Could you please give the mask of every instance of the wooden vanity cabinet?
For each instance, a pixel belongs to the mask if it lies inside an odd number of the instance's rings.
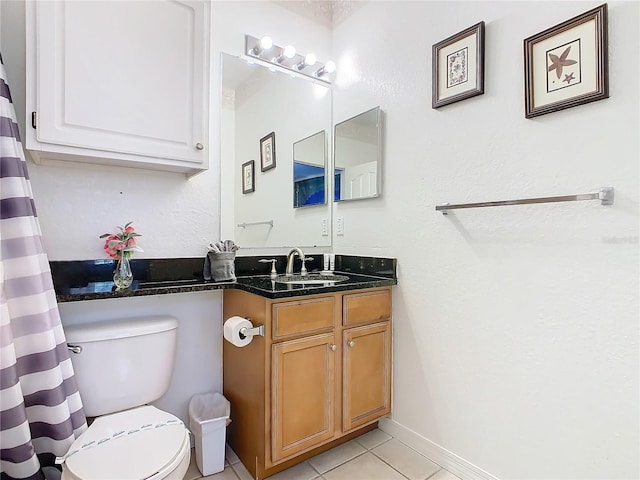
[[[223,346],[224,394],[231,404],[231,422],[227,431],[227,441],[255,479],[263,479],[374,428],[376,420],[390,413],[391,383],[391,289],[387,287],[373,289],[272,300],[238,290],[225,290],[223,319],[236,315],[250,318],[254,325],[265,325],[265,337],[256,336],[248,346],[239,348],[225,341]]]

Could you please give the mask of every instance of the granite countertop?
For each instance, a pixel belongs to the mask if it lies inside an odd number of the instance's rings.
[[[236,257],[235,264],[237,280],[224,282],[206,281],[203,277],[204,258],[132,260],[131,264],[134,275],[134,281],[130,288],[117,292],[111,278],[115,263],[111,260],[102,260],[50,262],[57,302],[66,302],[202,291],[226,289],[239,289],[271,299],[275,299],[396,285],[396,260],[389,258],[365,257],[336,255],[336,274],[349,277],[341,282],[317,284],[291,284],[274,282],[269,275],[270,264],[262,264],[257,261],[260,257]],[[287,259],[283,256],[271,256],[277,259],[276,267],[279,272],[283,272]],[[318,272],[321,266],[319,258],[306,264],[310,272]],[[295,271],[300,271],[298,262]]]
[[[279,283],[267,276],[238,277],[234,287],[243,290],[268,298],[273,299],[344,291],[385,286],[389,286],[397,284],[397,280],[388,278],[342,272],[336,271],[335,274],[346,276],[347,280],[342,281],[329,284],[295,284]]]

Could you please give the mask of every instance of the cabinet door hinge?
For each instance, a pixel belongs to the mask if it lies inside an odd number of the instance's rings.
[[[34,110],[34,112],[32,112],[31,120],[31,124],[32,128],[36,129],[37,127],[37,114]]]

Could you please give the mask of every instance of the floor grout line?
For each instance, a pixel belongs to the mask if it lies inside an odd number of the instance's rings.
[[[373,446],[368,447],[354,439],[355,443],[365,450],[333,467],[321,473],[308,459],[301,463],[306,463],[316,475],[312,480],[321,480],[325,479],[324,475],[335,470],[367,453],[371,453],[374,457],[382,462],[400,475],[404,479],[411,480],[408,476],[404,474],[383,458],[373,451],[374,450],[396,438],[392,436]],[[398,440],[398,442],[409,449],[437,466],[438,470],[421,480],[429,480],[445,469],[440,465],[424,455],[409,446]],[[241,465],[246,469],[239,459],[233,465],[224,457],[237,480],[241,480],[241,476],[236,470],[235,465]],[[196,480],[201,480],[206,477],[200,476]]]
[[[409,478],[386,461],[375,453],[376,452],[370,451],[371,454],[387,465],[392,469],[398,473],[403,477],[409,480],[411,480]]]
[[[369,451],[364,447],[362,448],[365,448],[365,451],[360,453],[353,457],[328,470],[323,473],[318,472],[321,476],[336,469],[353,460],[363,455]],[[313,468],[315,469],[317,473],[317,469]]]
[[[304,462],[307,463],[312,469],[313,470],[318,474],[316,475],[322,476],[322,473],[321,473],[307,460]]]
[[[445,469],[440,466],[440,465],[437,466],[441,467],[435,472],[431,475],[427,477],[428,478],[424,480],[429,480],[429,479],[434,477],[437,474],[443,470]]]

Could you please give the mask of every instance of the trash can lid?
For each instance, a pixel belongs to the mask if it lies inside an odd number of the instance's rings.
[[[152,406],[144,406],[135,409],[97,418],[91,426],[73,443],[65,460],[65,466],[76,478],[89,479],[98,477],[125,480],[147,478],[164,470],[172,471],[183,457],[183,450],[190,447],[188,431],[179,419]]]

